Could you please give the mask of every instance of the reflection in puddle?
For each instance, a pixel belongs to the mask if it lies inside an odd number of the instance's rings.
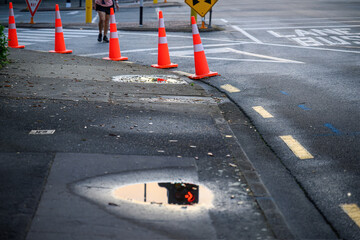
[[[184,183],[164,183],[150,182],[146,183],[124,186],[125,187],[116,188],[112,193],[114,198],[129,201],[140,203],[157,204],[188,205],[193,205],[197,204],[206,205],[211,205],[212,199],[212,194],[210,190],[203,186],[199,186],[194,184]]]

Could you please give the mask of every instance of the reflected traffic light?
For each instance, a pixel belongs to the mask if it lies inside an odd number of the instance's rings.
[[[198,185],[183,183],[158,183],[159,186],[167,189],[168,200],[168,204],[187,205],[195,204],[199,202],[199,187]]]

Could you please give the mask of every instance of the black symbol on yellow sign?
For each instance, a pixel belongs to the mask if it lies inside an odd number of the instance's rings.
[[[213,6],[218,0],[185,0],[186,5],[187,4],[196,12],[201,16],[204,17],[207,12],[210,11],[210,10]]]
[[[194,6],[200,2],[197,0],[193,0],[193,6]],[[207,3],[211,5],[211,0],[205,0],[205,3]]]

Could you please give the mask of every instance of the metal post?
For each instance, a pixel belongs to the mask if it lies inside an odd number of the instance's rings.
[[[210,12],[209,21],[208,28],[212,28],[211,24],[212,16],[212,9],[211,7]]]
[[[191,8],[191,16],[193,16],[195,17],[196,23],[197,21],[197,12]],[[190,26],[191,24],[191,17],[190,18]]]
[[[140,0],[140,20],[139,25],[142,26],[143,24],[143,0]]]
[[[86,3],[86,23],[91,23],[92,21],[92,0],[86,0],[85,5]]]
[[[79,7],[82,7],[82,0],[79,0]]]

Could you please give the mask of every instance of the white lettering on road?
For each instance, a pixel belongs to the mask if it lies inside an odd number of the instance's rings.
[[[285,34],[283,29],[282,32],[270,30],[267,31],[268,33],[277,38],[286,38],[299,44],[306,47],[313,46],[321,46],[328,45],[326,46],[349,45],[360,45],[360,33],[355,31],[351,28],[330,28],[318,29],[312,28],[314,29],[306,29],[308,30],[300,29],[294,29],[289,32],[287,29]]]

